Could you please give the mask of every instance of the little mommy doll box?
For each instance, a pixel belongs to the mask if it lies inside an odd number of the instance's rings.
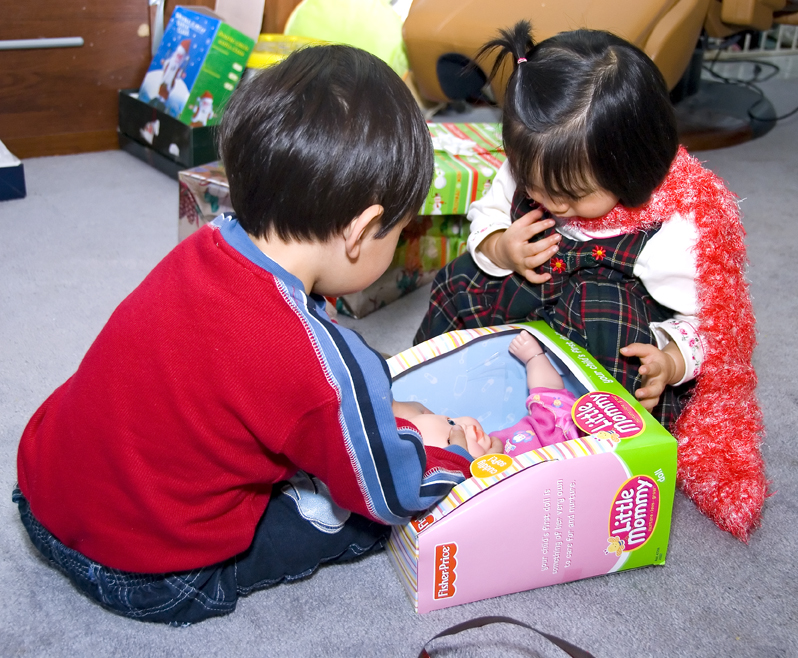
[[[390,358],[394,399],[418,400],[434,412],[451,416],[473,416],[490,432],[512,426],[526,413],[527,384],[524,366],[508,352],[509,343],[520,330],[533,333],[577,400],[570,413],[582,437],[520,454],[489,455],[473,460],[472,477],[459,485],[441,503],[403,527],[394,528],[388,547],[390,558],[418,613],[502,595],[665,562],[676,479],[676,440],[582,348],[555,333],[541,321],[481,329],[450,332]]]

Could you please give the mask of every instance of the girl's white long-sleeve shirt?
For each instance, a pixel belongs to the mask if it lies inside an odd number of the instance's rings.
[[[646,243],[633,268],[633,273],[643,284],[654,300],[674,311],[673,319],[649,324],[659,349],[663,349],[671,340],[675,342],[684,358],[685,374],[677,385],[695,378],[700,374],[704,353],[698,319],[698,305],[696,285],[696,259],[694,251],[698,233],[692,218],[674,214]],[[506,161],[498,171],[491,187],[482,198],[472,203],[469,209],[470,231],[467,243],[468,250],[478,267],[486,274],[493,276],[508,276],[514,272],[495,265],[478,247],[493,232],[506,230],[511,224],[511,205],[517,184]],[[567,220],[554,219],[559,222],[555,229],[565,237],[582,242],[613,237],[623,234],[620,230],[598,231],[593,233],[567,226]]]

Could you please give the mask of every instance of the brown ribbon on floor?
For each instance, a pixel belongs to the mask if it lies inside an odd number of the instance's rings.
[[[573,645],[566,641],[537,629],[523,622],[508,617],[498,616],[486,616],[473,619],[453,626],[439,633],[427,641],[419,654],[418,658],[430,658],[430,655],[425,648],[433,641],[438,638],[457,634],[463,631],[488,625],[498,623],[507,623],[522,627],[535,632],[542,636],[564,651],[567,654],[573,658],[594,658],[594,656],[588,652]]]

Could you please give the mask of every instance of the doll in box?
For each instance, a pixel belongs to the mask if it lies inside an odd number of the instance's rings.
[[[486,433],[478,420],[465,416],[453,418],[443,415],[431,413],[423,413],[407,419],[417,427],[425,444],[445,448],[449,446],[450,430],[456,426],[462,427],[466,438],[466,448],[471,457],[476,458],[491,452],[503,452],[514,457],[530,450],[577,438],[581,435],[570,415],[577,398],[565,386],[562,378],[546,356],[538,341],[528,332],[522,331],[511,342],[508,349],[511,354],[524,364],[529,392],[526,402],[528,414],[509,428]],[[501,442],[501,450],[497,449],[496,440]]]
[[[492,432],[490,436],[501,439],[506,454],[514,456],[533,449],[580,437],[580,433],[571,417],[571,410],[576,400],[575,396],[566,388],[560,375],[549,361],[537,340],[528,332],[522,331],[511,341],[508,351],[525,365],[529,391],[526,406],[529,413],[513,426],[502,430]]]

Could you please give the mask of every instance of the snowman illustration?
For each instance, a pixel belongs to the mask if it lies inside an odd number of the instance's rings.
[[[190,124],[191,127],[196,127],[207,126],[209,120],[216,115],[213,110],[213,96],[207,89],[198,99],[197,104],[190,106],[193,111]]]
[[[432,209],[430,213],[432,215],[442,215],[442,207],[444,203],[440,194],[439,193],[435,193],[433,201],[433,205]]]
[[[443,171],[437,167],[435,167],[435,176],[433,185],[437,189],[443,189],[446,185],[447,181]]]

